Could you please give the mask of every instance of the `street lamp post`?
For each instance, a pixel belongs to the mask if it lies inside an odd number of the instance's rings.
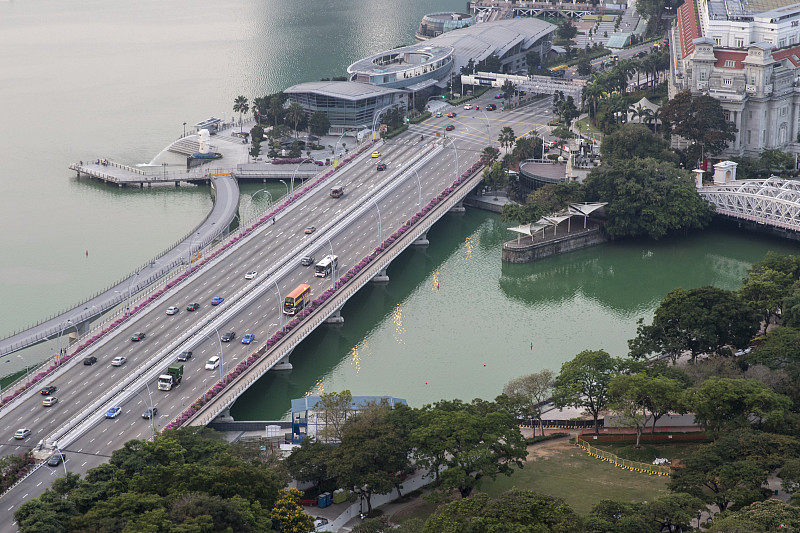
[[[145,383],[147,390],[149,398],[149,403],[150,415],[149,419],[150,433],[150,440],[153,441],[155,437],[155,425],[154,418],[155,420],[154,406],[151,393],[149,388],[149,384]],[[133,391],[148,407],[148,402],[138,391],[134,390]]]
[[[277,293],[278,299],[278,304],[279,322],[281,330],[283,332],[284,322],[283,311],[282,306],[283,302],[277,282],[277,281],[273,280],[273,284],[275,285]]]
[[[270,191],[264,188],[257,191],[250,196],[250,200],[249,205],[252,212],[250,217],[246,217],[246,224],[249,224],[249,221],[252,220],[255,209],[254,200],[258,193],[265,192],[269,197],[269,206],[273,205],[273,200]]]
[[[163,174],[163,178],[166,179],[166,171],[167,163],[165,162],[163,163],[162,164]]]
[[[211,326],[214,328],[217,338],[219,347],[220,355],[220,382],[224,381],[223,380],[224,374],[223,375],[224,369],[224,358],[222,346],[221,337],[218,330],[215,326]]]
[[[418,190],[419,194],[418,201],[418,211],[422,210],[421,209],[421,181],[417,171],[415,167],[414,171],[417,178],[418,184]]]
[[[26,385],[29,381],[29,368],[28,361],[25,359],[19,354],[17,354],[17,357],[21,359],[25,365],[26,369]]]
[[[128,316],[130,311],[130,305],[132,286],[133,282],[136,281],[137,277],[139,274],[138,270],[132,278],[129,282],[128,289],[128,295],[126,305],[126,316]]]
[[[61,357],[62,353],[60,341],[62,335],[64,331],[68,324],[72,324],[72,319],[67,319],[62,325],[61,329],[57,338],[57,345],[56,347],[58,352],[56,361],[59,366],[61,363]],[[77,325],[76,327],[76,335],[77,333]]]
[[[183,137],[187,136],[186,135],[186,124],[188,123],[184,122],[183,123]]]
[[[191,270],[192,256],[193,245],[196,238],[197,239],[200,235],[198,231],[192,238],[189,242],[188,250],[187,265],[187,272]]]
[[[294,189],[294,181],[295,175],[299,169],[302,164],[308,161],[312,161],[312,162],[316,161],[312,158],[308,157],[301,161],[295,169],[292,175],[290,180],[291,182],[291,194],[293,197]]]
[[[382,229],[380,211],[377,203],[375,199],[373,197],[372,201],[375,206],[377,211],[379,230],[379,241],[378,245],[379,247],[382,242]]]
[[[66,466],[66,460],[64,456],[64,455],[60,449],[57,444],[57,442],[55,442],[53,446],[56,451],[61,457],[62,461],[62,465],[64,468],[65,476],[68,476],[68,472]]]
[[[279,180],[279,182],[285,185],[286,189],[286,195],[288,198],[289,194],[289,187],[287,183],[283,180]]]

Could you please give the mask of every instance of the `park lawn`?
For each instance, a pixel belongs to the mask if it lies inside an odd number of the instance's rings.
[[[587,135],[602,135],[602,132],[590,122],[588,116],[575,122],[575,131],[579,131],[581,133]]]
[[[641,449],[636,449],[631,442],[600,442],[596,443],[591,443],[594,447],[614,454],[623,459],[648,463],[652,463],[655,458],[666,458],[670,460],[678,459],[683,460],[702,445],[694,442],[688,443],[689,442],[670,444],[653,444],[642,442]]]
[[[586,516],[594,505],[604,499],[609,499],[634,502],[650,501],[668,494],[667,488],[668,478],[661,476],[648,475],[619,468],[609,463],[590,456],[583,450],[565,440],[528,446],[529,457],[522,470],[517,470],[510,477],[500,476],[494,481],[485,479],[480,489],[493,497],[513,488],[534,490],[564,499],[578,514]]]

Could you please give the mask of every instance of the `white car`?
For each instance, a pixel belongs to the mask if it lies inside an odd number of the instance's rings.
[[[112,366],[122,366],[127,361],[126,357],[122,356],[118,356],[113,359],[111,363]]]
[[[464,107],[465,110],[471,110],[473,106],[470,104],[465,104]]]
[[[176,306],[172,306],[168,308],[166,312],[167,315],[174,315],[178,313],[179,312],[179,308]]]
[[[218,356],[214,356],[209,359],[205,365],[205,369],[209,370],[213,370],[219,367],[220,363],[220,357]]]
[[[53,396],[49,396],[45,398],[44,398],[42,402],[43,406],[48,407],[52,406],[58,402],[58,398]]]
[[[245,278],[246,280],[250,280],[254,279],[257,275],[257,271],[251,271],[246,273]]]

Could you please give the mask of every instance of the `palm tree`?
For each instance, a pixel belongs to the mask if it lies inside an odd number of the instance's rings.
[[[628,109],[628,111],[634,119],[637,117],[639,118],[639,123],[641,124],[643,119],[649,110],[648,108],[644,107],[640,104],[636,104],[636,106],[631,105]]]
[[[482,159],[484,159],[490,164],[498,158],[498,152],[493,146],[488,146],[482,151],[481,155]]]
[[[264,96],[265,97],[258,97],[253,100],[253,104],[252,109],[254,116],[260,124],[260,117],[267,114],[269,107],[270,102],[268,97]]]
[[[240,131],[243,131],[242,118],[242,114],[247,113],[249,109],[248,98],[242,95],[236,97],[233,109],[234,112],[238,112],[240,116]]]
[[[297,131],[298,125],[303,119],[305,115],[305,111],[302,105],[296,102],[292,102],[287,110],[287,117],[294,125],[295,136],[297,139]]]
[[[270,100],[269,106],[270,108],[270,112],[274,118],[274,127],[277,131],[278,124],[278,120],[283,112],[284,111],[283,102],[279,95],[274,95]]]
[[[507,148],[513,145],[515,141],[515,135],[513,130],[511,127],[505,126],[501,131],[499,135],[498,140],[500,143],[501,147]]]
[[[595,81],[584,87],[583,94],[584,102],[591,105],[591,117],[594,118],[597,114],[597,108],[604,91],[602,86]]]

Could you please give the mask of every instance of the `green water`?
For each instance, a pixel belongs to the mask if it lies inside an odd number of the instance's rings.
[[[444,398],[494,398],[511,378],[548,368],[557,372],[561,364],[583,349],[604,349],[617,356],[627,354],[627,340],[635,335],[637,318],[649,318],[666,293],[676,287],[690,288],[710,284],[727,289],[738,288],[750,265],[769,250],[799,254],[800,249],[792,243],[720,228],[659,242],[639,241],[606,244],[529,264],[505,264],[499,259],[502,241],[512,237],[497,215],[469,209],[465,215],[449,214],[428,233],[430,247],[408,249],[389,268],[390,283],[365,287],[342,309],[345,325],[320,327],[291,354],[292,372],[270,372],[246,392],[231,409],[235,419],[279,419],[287,414],[288,400],[312,393],[350,390],[355,395],[394,395],[418,406]]]

